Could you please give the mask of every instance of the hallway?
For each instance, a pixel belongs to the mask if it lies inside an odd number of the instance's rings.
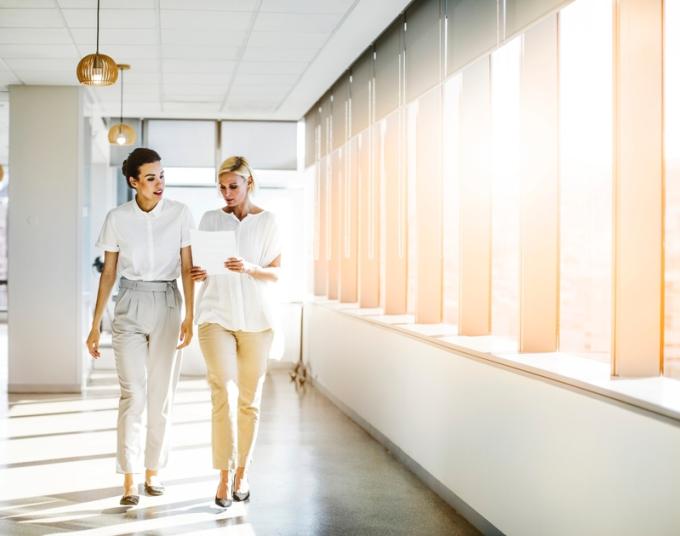
[[[202,378],[184,378],[179,386],[175,404],[172,452],[168,469],[163,475],[169,491],[162,497],[141,496],[140,506],[133,508],[118,506],[120,477],[114,473],[115,425],[118,387],[114,372],[95,372],[85,395],[12,395],[1,421],[0,510],[0,535],[93,534],[100,536],[130,534],[322,535],[477,534],[473,528],[314,388],[297,395],[284,370],[278,369],[269,373],[264,397],[262,421],[251,478],[254,499],[248,504],[236,503],[224,512],[212,505],[216,476],[210,465],[210,408],[208,387]]]

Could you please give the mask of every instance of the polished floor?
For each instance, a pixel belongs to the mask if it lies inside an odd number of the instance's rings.
[[[0,412],[0,534],[23,535],[64,534],[125,535],[129,534],[314,535],[472,535],[477,532],[362,430],[312,387],[298,394],[282,369],[268,373],[260,432],[251,474],[252,499],[248,504],[238,503],[223,512],[213,505],[217,474],[210,466],[210,412],[209,393],[203,378],[182,379],[175,406],[171,460],[163,476],[169,490],[163,497],[142,496],[138,507],[119,507],[120,479],[114,472],[115,425],[118,389],[113,371],[94,372],[88,392],[83,395],[9,395]]]

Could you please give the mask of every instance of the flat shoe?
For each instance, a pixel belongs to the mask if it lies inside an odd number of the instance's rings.
[[[123,505],[127,505],[134,506],[138,505],[139,501],[139,496],[137,495],[126,495],[128,496],[123,496],[120,500],[120,504]]]
[[[161,484],[150,484],[145,481],[144,486],[145,491],[148,495],[157,496],[163,495],[165,491],[165,486]]]
[[[240,492],[234,491],[233,494],[233,499],[238,502],[248,501],[250,497],[250,491],[244,492]]]
[[[220,507],[223,508],[227,508],[232,505],[232,501],[230,499],[226,498],[219,498],[215,495],[215,504]]]

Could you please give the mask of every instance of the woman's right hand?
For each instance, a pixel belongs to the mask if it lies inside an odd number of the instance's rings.
[[[191,271],[191,277],[193,281],[205,281],[208,275],[206,271],[200,267],[196,266],[192,266]]]
[[[93,326],[87,338],[86,343],[89,352],[91,356],[95,359],[99,358],[101,355],[99,351],[100,329]]]

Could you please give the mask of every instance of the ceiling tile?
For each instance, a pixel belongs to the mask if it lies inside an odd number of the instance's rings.
[[[133,86],[142,85],[148,86],[149,85],[157,84],[161,78],[157,72],[151,73],[135,69],[133,65],[133,68],[125,72],[124,77],[125,89],[132,88]]]
[[[273,74],[265,73],[244,75],[239,67],[238,74],[238,78],[234,85],[247,86],[256,86],[289,87],[299,79],[299,75]]]
[[[210,46],[171,45],[163,45],[162,49],[162,57],[170,59],[214,60],[235,60],[239,57],[240,47]]]
[[[300,13],[346,13],[352,6],[356,0],[336,0],[330,1],[308,0],[263,0],[260,10],[262,12]]]
[[[190,10],[161,10],[161,28],[165,29],[194,30],[204,31],[213,30],[221,30],[221,34],[227,35],[239,30],[245,30],[249,25],[253,16],[251,13],[239,12],[213,11],[204,11],[194,9]]]
[[[165,28],[161,30],[161,38],[164,45],[168,44],[177,45],[207,45],[231,47],[242,45],[247,35],[245,31],[218,32],[214,31],[208,32],[197,29],[191,29]]]
[[[0,58],[6,59],[11,58],[78,58],[78,51],[74,45],[0,45]]]
[[[256,74],[301,74],[307,68],[308,64],[307,62],[251,62],[242,61],[239,65],[239,75]]]
[[[102,10],[107,9],[155,9],[155,0],[101,0],[101,6]],[[93,0],[57,0],[60,7],[67,9],[78,8],[87,9],[97,5]]]
[[[121,63],[125,62],[131,65],[132,72],[138,73],[138,72],[150,74],[156,74],[160,72],[160,66],[157,58],[153,58],[123,57],[120,61]]]
[[[191,0],[191,7],[196,10],[233,11],[254,11],[258,3],[258,0]],[[160,0],[160,4],[161,10],[172,9],[185,9],[187,6],[187,0]]]
[[[223,100],[223,95],[208,96],[204,96],[192,94],[186,94],[174,93],[164,95],[163,103],[173,102],[194,103],[213,103],[217,105],[221,104]]]
[[[163,94],[164,98],[169,95],[186,95],[209,96],[224,96],[227,89],[227,84],[219,85],[195,85],[186,83],[184,84],[179,84],[165,85],[163,89]]]
[[[185,73],[165,73],[163,77],[164,84],[193,84],[213,86],[221,85],[225,90],[232,76],[232,71],[219,73],[215,72],[211,73],[195,73],[191,74]]]
[[[26,84],[33,85],[70,85],[77,86],[79,83],[74,69],[71,73],[62,72],[58,73],[51,72],[29,71],[24,72],[20,70],[16,72],[17,76]]]
[[[295,33],[323,33],[330,34],[340,22],[342,18],[342,14],[315,14],[281,13],[264,13],[260,12],[253,27],[253,31],[262,32],[282,32],[287,33],[294,29]]]
[[[100,46],[117,45],[115,44],[153,45],[158,44],[158,32],[154,29],[121,29],[105,28],[100,30]],[[96,44],[96,29],[90,28],[75,28],[70,31],[76,44],[94,47]]]
[[[157,15],[155,10],[150,10],[136,9],[132,10],[120,9],[102,9],[100,15],[100,28],[116,28],[125,29],[146,28],[151,29],[156,28]],[[63,9],[62,12],[69,28],[89,28],[96,29],[96,9]]]
[[[251,62],[264,61],[266,62],[277,61],[310,62],[317,53],[319,49],[305,48],[292,49],[279,47],[262,47],[248,46],[244,53],[242,60]]]
[[[182,59],[163,59],[162,63],[164,72],[171,73],[210,73],[214,72],[219,73],[232,73],[237,63],[230,61],[214,61],[196,60],[194,61]]]
[[[264,97],[268,98],[281,97],[285,96],[291,88],[289,87],[272,87],[250,86],[241,86],[234,85],[231,90],[229,97],[246,97],[250,96],[256,98]]]
[[[125,103],[125,108],[124,112],[126,117],[149,117],[162,112],[160,102],[131,101]],[[111,117],[115,117],[120,113],[119,106],[114,103],[102,103],[101,109],[103,114]]]
[[[0,8],[44,8],[54,8],[54,0],[0,0]]]
[[[199,103],[191,102],[187,103],[181,102],[165,102],[163,105],[163,110],[167,112],[177,112],[200,113],[215,113],[219,111],[221,103]]]
[[[63,21],[58,9],[4,9],[0,10],[0,27],[11,27],[44,28],[59,28],[63,27]]]
[[[257,32],[253,31],[248,42],[248,47],[274,47],[288,49],[295,49],[299,48],[308,49],[320,49],[329,38],[329,34],[317,33],[305,33],[305,34],[285,32]]]
[[[125,102],[138,100],[139,101],[152,101],[159,100],[159,96],[160,94],[157,86],[128,86],[126,85],[124,89],[124,98]],[[94,88],[94,92],[99,99],[103,101],[109,101],[120,102],[120,88],[118,85]]]
[[[137,59],[153,59],[159,57],[159,47],[150,45],[110,45],[100,49],[102,53],[104,53],[110,56],[118,63],[127,63],[134,64]]]
[[[45,28],[38,29],[36,28],[4,28],[0,33],[0,44],[72,44],[72,40],[67,30],[63,28],[59,29]]]
[[[268,112],[273,111],[278,107],[280,100],[261,100],[248,98],[246,99],[241,99],[229,100],[223,108],[224,111],[230,113],[239,113],[250,114],[253,112]]]
[[[4,59],[4,62],[13,70],[40,71],[50,71],[54,72],[75,70],[78,62],[78,58],[59,59],[55,58],[51,59],[33,58],[12,58]]]

